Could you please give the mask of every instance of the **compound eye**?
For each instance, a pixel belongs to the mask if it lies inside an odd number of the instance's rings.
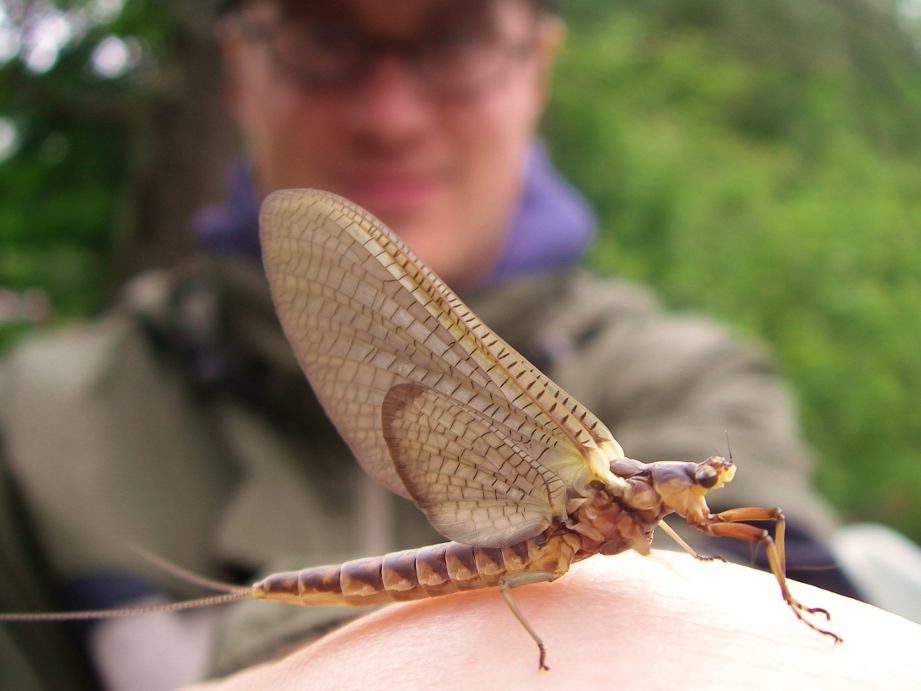
[[[712,467],[708,465],[700,466],[696,471],[695,476],[696,483],[705,489],[711,489],[718,483],[719,476],[716,470]]]

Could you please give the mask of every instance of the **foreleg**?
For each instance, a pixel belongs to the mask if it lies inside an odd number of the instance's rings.
[[[784,541],[785,519],[780,509],[774,508],[759,508],[750,507],[729,510],[710,516],[702,524],[693,526],[707,534],[719,537],[729,537],[764,546],[770,568],[780,587],[784,599],[799,620],[818,632],[831,637],[838,643],[842,641],[840,637],[830,631],[819,628],[803,616],[803,612],[811,614],[819,613],[830,619],[828,611],[822,608],[812,608],[804,606],[793,597],[789,589],[785,574],[786,567]],[[776,523],[773,538],[768,530],[749,525],[742,521],[772,520]]]

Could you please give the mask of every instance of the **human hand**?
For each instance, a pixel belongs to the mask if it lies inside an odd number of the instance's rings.
[[[777,688],[911,688],[921,679],[921,626],[868,605],[799,583],[792,583],[793,594],[806,605],[824,607],[833,615],[827,627],[845,640],[838,645],[797,621],[782,599],[772,575],[731,564],[697,562],[686,555],[655,550],[649,558],[632,552],[613,558],[596,557],[573,566],[571,572],[555,583],[531,585],[511,591],[515,601],[546,644],[549,672],[537,670],[538,650],[505,606],[495,588],[392,606],[355,621],[283,659],[248,669],[223,680],[194,687],[198,691],[229,691],[258,688],[287,689],[436,688],[440,691],[481,689],[638,688],[652,689]],[[815,615],[821,627],[825,618]]]

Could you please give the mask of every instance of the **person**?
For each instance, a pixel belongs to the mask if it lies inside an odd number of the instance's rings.
[[[147,568],[123,545],[131,541],[204,576],[245,581],[263,573],[331,562],[441,541],[414,506],[387,494],[361,473],[319,407],[280,332],[258,263],[256,218],[259,200],[274,189],[315,186],[347,197],[382,219],[500,335],[606,423],[631,457],[703,459],[722,446],[728,430],[739,465],[738,479],[711,499],[716,509],[753,505],[784,506],[789,522],[788,563],[832,561],[823,544],[835,517],[810,486],[811,465],[787,396],[762,348],[735,341],[725,330],[697,317],[666,315],[646,290],[589,274],[575,267],[591,238],[593,220],[587,204],[557,175],[535,135],[564,26],[539,0],[408,0],[397,5],[380,0],[243,0],[225,3],[218,25],[228,103],[245,141],[245,161],[231,170],[232,195],[225,206],[203,210],[197,229],[212,258],[142,275],[127,286],[121,303],[96,323],[29,340],[11,352],[0,373],[0,426],[3,436],[0,509],[7,538],[1,549],[0,610],[51,609],[57,600],[70,609],[123,606],[198,593],[155,568]],[[227,674],[315,637],[354,613],[332,609],[298,609],[244,601],[213,617],[162,628],[154,617],[96,623],[83,632],[97,675],[108,688],[137,687],[138,675],[173,686],[198,674],[211,650],[210,675]],[[73,641],[60,629],[36,645],[38,635],[19,625],[0,627],[0,663],[20,688],[84,688],[92,679]],[[170,641],[190,658],[186,663],[161,664]],[[849,587],[839,573],[823,571],[814,576],[843,591]]]

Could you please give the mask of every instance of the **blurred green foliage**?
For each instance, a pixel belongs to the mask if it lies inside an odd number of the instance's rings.
[[[921,68],[910,35],[890,15],[870,13],[865,4],[803,0],[622,1],[604,11],[599,3],[575,0],[568,7],[570,39],[558,70],[553,101],[544,128],[556,162],[599,209],[603,230],[592,261],[597,269],[652,284],[673,307],[704,312],[734,326],[742,336],[768,341],[797,399],[808,438],[819,457],[819,488],[851,519],[880,519],[921,541]]]
[[[568,0],[558,4],[570,27],[543,130],[556,162],[598,208],[603,228],[592,261],[597,269],[652,284],[672,307],[707,313],[732,325],[741,336],[768,341],[797,398],[808,437],[818,454],[820,488],[849,518],[882,520],[921,541],[921,204],[921,69],[910,22],[897,20],[898,5],[869,0]],[[99,309],[125,177],[137,162],[129,127],[157,82],[156,66],[169,46],[171,2],[129,0],[115,22],[94,27],[46,73],[31,73],[14,59],[0,69],[0,117],[12,118],[22,134],[17,154],[0,164],[0,285],[20,289],[39,285],[49,293],[58,319],[81,317]],[[147,63],[125,77],[106,80],[86,67],[91,50],[109,33],[138,38]],[[0,326],[0,345],[17,329]],[[72,0],[59,5],[77,8],[88,3]]]
[[[166,49],[171,23],[167,14],[157,14],[159,0],[130,0],[110,22],[85,21],[80,35],[63,47],[51,69],[36,69],[27,65],[28,32],[51,12],[88,14],[95,6],[117,5],[119,1],[79,0],[3,0],[0,4],[0,28],[19,33],[23,44],[18,58],[0,64],[0,115],[17,130],[13,154],[0,162],[0,286],[19,291],[38,286],[48,294],[57,322],[85,317],[99,310],[107,280],[119,211],[131,165],[137,163],[137,148],[129,138],[156,88],[157,64]],[[92,53],[107,36],[129,36],[145,49],[142,62],[121,78],[107,78],[92,69]],[[30,327],[25,323],[0,324],[0,348],[7,345]]]

